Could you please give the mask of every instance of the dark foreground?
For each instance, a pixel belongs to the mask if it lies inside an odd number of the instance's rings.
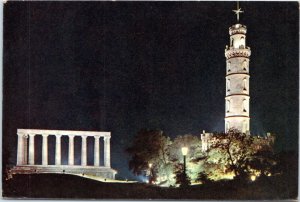
[[[227,181],[204,185],[191,186],[187,189],[175,188],[165,188],[157,187],[145,184],[136,183],[132,184],[112,183],[104,183],[76,176],[59,174],[35,174],[31,175],[16,175],[11,179],[5,182],[6,184],[3,194],[4,197],[49,198],[63,198],[72,199],[76,198],[87,199],[216,199],[214,200],[223,199],[297,199],[297,179],[286,180],[282,176],[270,177],[252,182],[244,183],[232,181]]]

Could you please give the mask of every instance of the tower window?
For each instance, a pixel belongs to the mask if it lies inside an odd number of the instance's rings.
[[[247,79],[245,77],[243,80],[243,91],[244,91],[248,90],[246,89],[246,85]]]
[[[230,111],[230,100],[227,100],[226,111],[228,114]]]
[[[246,71],[247,71],[247,61],[245,59],[242,64],[243,70]]]
[[[230,89],[230,79],[228,79],[227,82],[227,90],[229,93]]]
[[[231,62],[229,60],[227,63],[227,68],[228,72],[231,72]]]
[[[244,49],[245,45],[245,38],[242,36],[240,39],[240,44],[239,48]]]
[[[246,99],[244,99],[243,102],[243,112],[247,112],[246,107]]]

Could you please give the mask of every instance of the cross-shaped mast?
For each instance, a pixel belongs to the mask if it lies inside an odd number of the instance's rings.
[[[239,23],[239,17],[240,13],[241,13],[245,12],[240,9],[242,8],[239,8],[239,1],[237,1],[237,9],[232,11],[237,15],[237,20]]]

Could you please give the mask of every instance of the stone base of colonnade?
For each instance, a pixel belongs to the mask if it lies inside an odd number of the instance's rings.
[[[117,171],[111,168],[107,167],[99,166],[101,167],[91,166],[84,166],[76,165],[72,166],[64,165],[56,166],[58,165],[49,165],[45,166],[41,165],[19,165],[14,167],[10,170],[10,174],[31,174],[48,173],[67,174],[71,174],[90,175],[97,176],[109,179],[115,179],[115,175],[117,174]]]

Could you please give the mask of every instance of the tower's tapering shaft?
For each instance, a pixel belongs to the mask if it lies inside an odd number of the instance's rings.
[[[246,34],[247,30],[246,26],[239,24],[235,24],[229,28],[230,41],[230,45],[226,47],[225,51],[226,63],[226,86],[225,109],[225,133],[231,128],[235,128],[244,133],[248,133],[250,129],[249,104],[250,100],[249,91],[249,78],[250,80],[249,71],[249,58],[251,53],[250,48],[246,46]]]

